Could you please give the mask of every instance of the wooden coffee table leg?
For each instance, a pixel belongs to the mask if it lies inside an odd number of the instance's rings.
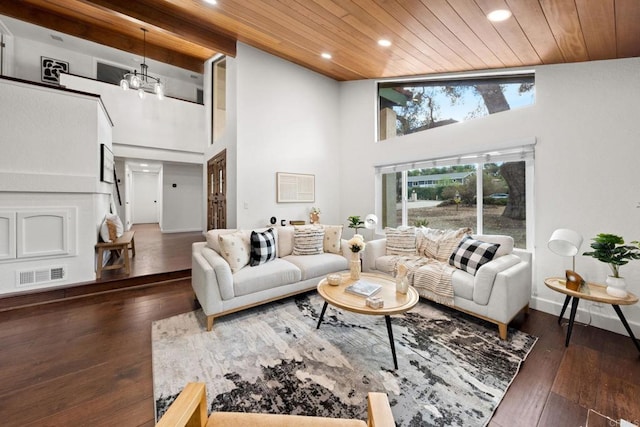
[[[619,318],[620,319],[629,335],[639,352],[640,350],[640,345],[638,341],[635,337],[626,319],[623,314],[618,305],[613,304],[612,306],[616,312]]]
[[[397,370],[398,368],[397,358],[396,353],[393,335],[391,323],[391,319],[389,315],[385,315],[385,317],[388,333],[391,348],[394,364],[395,369]]]
[[[320,325],[321,324],[326,310],[328,305],[328,302],[325,301],[322,309],[320,317],[318,321],[317,328],[315,329],[319,329]]]

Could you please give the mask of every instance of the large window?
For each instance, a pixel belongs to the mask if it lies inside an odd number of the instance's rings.
[[[431,228],[452,229],[468,227],[478,234],[503,234],[513,236],[516,247],[527,248],[527,208],[532,205],[533,144],[513,149],[422,161],[409,164],[383,166],[377,168],[380,185],[381,204],[380,209],[383,227],[412,226],[423,226]]]
[[[450,80],[429,80],[394,82],[382,82],[378,84],[379,114],[379,139],[381,140],[464,121],[533,104],[535,99],[535,84],[533,74],[505,77],[477,78]]]

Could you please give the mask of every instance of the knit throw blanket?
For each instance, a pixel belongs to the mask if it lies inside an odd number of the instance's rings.
[[[456,268],[446,263],[432,258],[412,256],[398,256],[394,264],[394,269],[397,273],[399,264],[404,264],[407,268],[407,277],[410,284],[415,287],[419,294],[421,296],[443,305],[454,306],[454,293],[451,278]]]

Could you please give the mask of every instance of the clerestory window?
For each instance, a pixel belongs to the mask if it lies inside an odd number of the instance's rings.
[[[533,74],[519,74],[510,76],[456,79],[443,80],[439,79],[427,79],[411,81],[378,82],[378,95],[379,115],[378,130],[379,140],[405,135],[429,129],[461,122],[534,104],[535,98],[535,80]]]

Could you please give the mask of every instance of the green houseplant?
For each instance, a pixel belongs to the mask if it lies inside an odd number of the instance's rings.
[[[348,219],[349,222],[348,227],[350,228],[354,228],[355,230],[355,234],[358,234],[358,229],[363,228],[364,228],[364,221],[360,220],[360,216],[349,216]]]
[[[607,293],[613,296],[626,297],[627,293],[625,289],[626,285],[623,278],[619,276],[619,270],[620,266],[625,265],[630,261],[640,259],[640,242],[634,241],[629,244],[625,244],[623,237],[612,234],[601,233],[591,240],[593,240],[590,246],[593,250],[582,254],[585,256],[590,256],[602,262],[608,264],[613,274],[607,278]]]

